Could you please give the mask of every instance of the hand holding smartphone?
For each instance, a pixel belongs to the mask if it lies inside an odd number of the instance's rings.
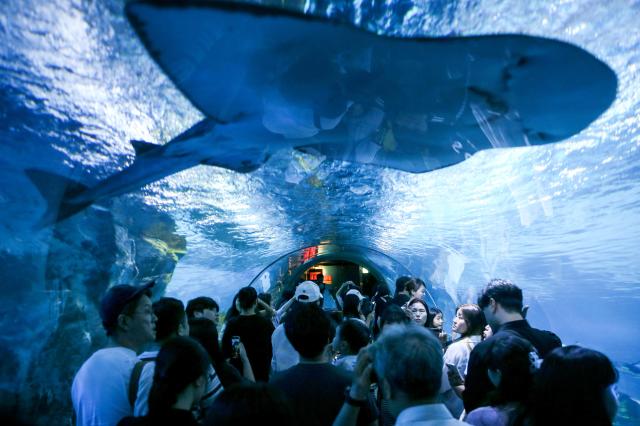
[[[461,376],[457,368],[454,364],[451,364],[447,363],[446,365],[448,369],[447,373],[450,384],[452,387],[464,385],[464,380]]]
[[[240,354],[240,343],[241,341],[239,336],[232,336],[231,340],[232,352],[232,358],[239,358]]]

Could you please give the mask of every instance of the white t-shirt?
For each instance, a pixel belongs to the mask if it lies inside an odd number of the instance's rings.
[[[470,354],[475,345],[481,341],[481,336],[477,335],[473,335],[461,339],[449,345],[444,355],[444,364],[451,364],[455,365],[462,378],[466,378],[468,362],[469,360]]]
[[[132,415],[133,411],[128,398],[128,389],[132,370],[137,361],[136,353],[132,350],[124,347],[113,347],[96,351],[82,366],[74,378],[71,391],[72,402],[76,415],[77,426],[115,426],[122,418]]]
[[[271,338],[272,344],[272,362],[271,364],[273,373],[285,370],[298,364],[299,360],[299,354],[293,347],[286,336],[284,326],[284,324],[280,324],[274,331]]]

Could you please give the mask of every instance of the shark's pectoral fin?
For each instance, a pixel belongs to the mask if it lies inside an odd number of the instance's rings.
[[[75,214],[92,204],[92,201],[72,202],[80,194],[88,189],[88,187],[78,182],[60,175],[36,169],[26,169],[25,173],[44,199],[46,203],[46,208],[45,213],[39,222],[37,226],[44,227],[54,224]]]
[[[138,140],[131,140],[130,142],[132,145],[135,151],[136,156],[142,155],[154,149],[158,149],[161,145],[154,144],[146,141]]]

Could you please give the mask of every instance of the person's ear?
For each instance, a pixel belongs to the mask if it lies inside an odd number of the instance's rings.
[[[490,303],[489,301],[490,307],[493,313],[495,313],[497,309],[498,303],[494,298],[490,298]]]
[[[204,314],[203,311],[194,311],[193,313],[193,317],[195,318],[199,318],[203,317]]]
[[[118,327],[126,331],[128,331],[130,327],[130,323],[131,317],[125,314],[120,314],[118,317],[117,321]]]

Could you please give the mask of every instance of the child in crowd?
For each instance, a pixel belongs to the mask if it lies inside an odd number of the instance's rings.
[[[360,349],[368,345],[371,340],[371,334],[367,326],[360,321],[352,319],[345,319],[337,328],[335,336],[332,343],[332,349],[337,356],[333,363],[336,366],[343,368],[348,371],[353,371],[358,353]]]
[[[431,331],[438,339],[441,343],[444,349],[449,342],[449,337],[446,332],[443,331],[444,319],[443,313],[438,307],[431,307],[429,314],[428,323],[428,327]]]

